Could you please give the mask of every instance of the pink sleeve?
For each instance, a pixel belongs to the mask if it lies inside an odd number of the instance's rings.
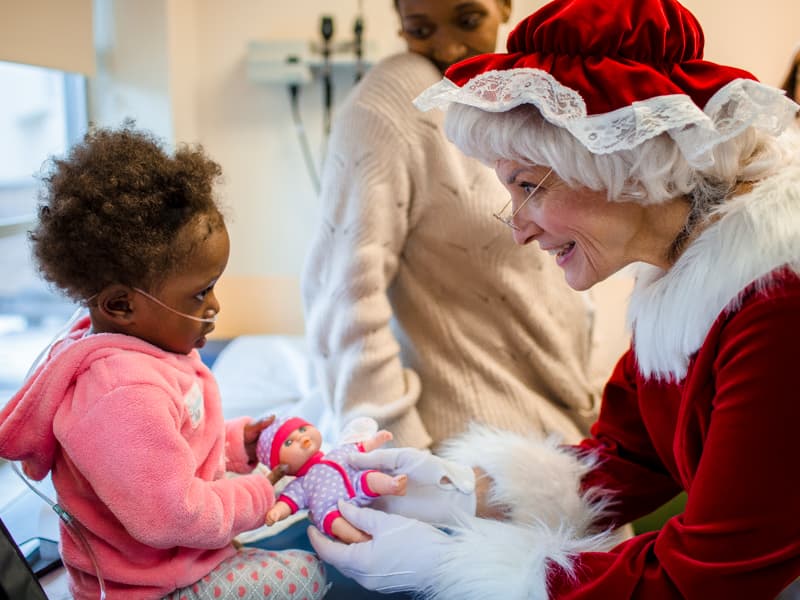
[[[66,408],[56,416],[54,430],[66,454],[97,495],[130,534],[139,541],[157,548],[180,546],[199,548],[217,548],[229,543],[237,534],[262,525],[267,511],[274,503],[273,488],[266,478],[258,474],[243,475],[230,478],[222,476],[224,441],[216,425],[201,421],[195,430],[181,432],[181,419],[181,398],[173,398],[164,387],[146,384],[120,386],[103,394],[92,394],[89,388],[83,395],[92,398],[91,404],[78,410]],[[203,427],[218,430],[204,432]]]
[[[244,444],[244,427],[253,420],[249,417],[241,417],[225,422],[225,428],[226,436],[225,447],[226,469],[228,471],[239,473],[250,473],[255,467],[257,463],[250,463]]]

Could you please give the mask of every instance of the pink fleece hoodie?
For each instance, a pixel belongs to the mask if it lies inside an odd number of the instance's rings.
[[[217,384],[195,350],[187,355],[171,354],[135,337],[117,334],[88,334],[88,318],[77,324],[67,339],[56,345],[47,360],[0,412],[0,457],[22,461],[26,474],[39,481],[50,471],[60,504],[84,525],[84,534],[98,560],[110,600],[158,598],[198,580],[235,552],[230,542],[236,534],[260,526],[274,501],[273,487],[263,475],[252,472],[244,446],[243,431],[247,418],[224,423]],[[100,590],[90,559],[62,523],[62,556],[69,571],[72,591],[76,598],[96,600]],[[226,478],[226,470],[249,474]]]

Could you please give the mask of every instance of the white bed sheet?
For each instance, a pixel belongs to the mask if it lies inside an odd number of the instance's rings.
[[[319,392],[303,336],[266,335],[236,337],[222,350],[212,366],[221,394],[224,417],[228,419],[244,416],[258,418],[271,414],[300,416],[316,426],[320,431],[325,441],[324,448],[338,439],[340,428],[335,425],[333,415],[326,407]]]

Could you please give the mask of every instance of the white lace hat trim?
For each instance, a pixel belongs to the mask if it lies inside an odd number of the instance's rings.
[[[666,132],[674,139],[691,165],[701,168],[713,165],[711,152],[715,146],[737,135],[751,125],[777,136],[795,117],[799,106],[785,96],[783,91],[748,79],[736,79],[719,89],[702,110],[687,95],[679,94],[653,97],[610,112],[596,115],[587,115],[585,103],[578,92],[559,83],[551,74],[534,67],[483,72],[460,87],[446,78],[426,90],[415,99],[414,103],[420,110],[443,109],[454,103],[469,105],[490,112],[503,112],[523,104],[534,104],[548,121],[569,131],[594,154],[605,154],[633,148],[651,138]]]

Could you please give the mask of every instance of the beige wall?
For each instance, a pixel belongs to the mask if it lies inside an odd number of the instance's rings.
[[[758,3],[751,0],[683,0],[684,5],[694,12],[704,29],[706,41],[705,59],[713,61],[738,66],[749,70],[767,84],[780,85],[788,68],[793,51],[800,39],[800,2],[793,0],[764,0]]]
[[[70,0],[66,2],[47,0],[0,0],[0,60],[29,64],[78,73],[93,74],[95,70],[95,59],[92,41],[92,0]]]

